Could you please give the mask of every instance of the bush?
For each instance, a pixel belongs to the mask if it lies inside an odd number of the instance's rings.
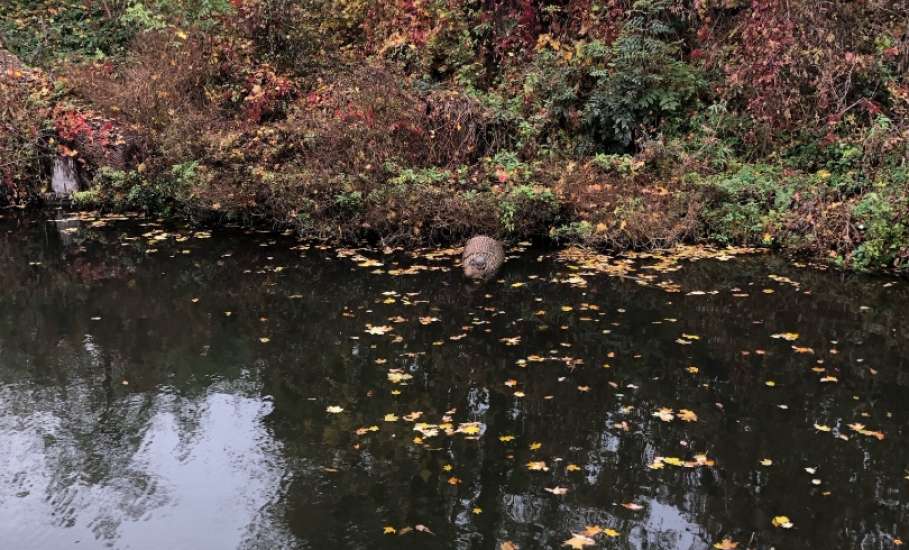
[[[597,80],[591,95],[584,107],[584,122],[587,134],[594,147],[625,151],[634,141],[658,131],[666,125],[678,125],[682,123],[681,114],[691,109],[704,84],[703,77],[697,70],[680,59],[681,45],[674,27],[678,23],[672,15],[669,0],[636,0],[632,7],[631,16],[612,48],[612,56],[608,68],[594,71],[591,75]]]
[[[867,193],[854,208],[852,214],[858,223],[858,227],[862,232],[864,239],[851,256],[852,267],[861,270],[873,270],[892,267],[905,268],[909,259],[909,226],[906,221],[909,210],[909,199],[903,190],[900,194],[889,193],[886,189]]]

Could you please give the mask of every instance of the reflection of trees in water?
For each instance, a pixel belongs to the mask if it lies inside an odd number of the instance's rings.
[[[2,401],[9,414],[24,418],[37,409],[51,414],[55,444],[43,450],[50,478],[47,490],[64,517],[77,522],[81,510],[72,496],[93,487],[113,503],[92,523],[100,539],[115,540],[123,525],[174,503],[141,450],[164,417],[174,421],[176,461],[188,461],[206,440],[213,393],[272,399],[273,407],[254,433],[264,449],[248,473],[286,472],[245,527],[243,547],[394,547],[401,539],[380,537],[382,526],[427,524],[438,536],[413,535],[408,541],[428,547],[483,548],[508,538],[526,547],[557,544],[588,523],[617,528],[630,548],[703,548],[728,532],[743,540],[757,530],[762,544],[784,544],[787,535],[769,530],[769,518],[780,513],[798,514],[798,528],[817,545],[858,545],[864,537],[880,540],[907,514],[900,469],[886,454],[908,416],[899,397],[907,381],[901,363],[909,326],[900,312],[908,293],[853,279],[832,285],[830,275],[786,271],[773,263],[697,264],[676,275],[686,289],[723,290],[721,296],[685,297],[609,280],[593,280],[584,291],[536,281],[519,291],[498,285],[465,288],[456,273],[430,273],[408,278],[376,277],[344,261],[320,261],[330,252],[310,252],[304,261],[284,251],[219,239],[183,244],[194,252],[169,258],[170,248],[147,256],[138,242],[122,248],[116,232],[102,232],[101,241],[79,240],[85,251],[63,258],[52,242],[0,236],[0,283],[11,292],[0,294],[0,381],[30,388]],[[488,429],[478,442],[460,436],[429,438],[430,449],[413,444],[409,423],[383,424],[384,414],[423,411],[421,421],[434,422],[456,407],[455,421],[482,421]],[[811,423],[859,420],[864,412],[869,426],[887,426],[888,442],[842,441],[812,433]],[[719,465],[711,470],[647,469],[654,456],[687,456],[706,451]],[[809,297],[778,286],[776,298],[758,297],[771,269],[785,272],[815,292]],[[782,331],[799,331],[816,356],[796,355],[767,336]],[[555,267],[528,259],[509,263],[505,275],[516,280],[531,272],[548,279]],[[664,424],[650,414],[660,407],[696,409],[701,422]],[[821,386],[805,373],[819,357],[841,379],[837,386]],[[532,355],[583,358],[586,365],[571,369],[558,360],[517,368],[515,360]],[[398,397],[389,395],[388,368],[405,368],[414,378]],[[393,325],[403,342],[363,334],[366,323]],[[821,465],[825,486],[815,489],[798,476],[807,465]],[[403,307],[399,296],[415,290],[426,303]],[[701,335],[699,343],[685,348],[673,342],[682,333]],[[503,381],[514,377],[528,397],[517,399]],[[527,472],[529,460],[546,460],[550,473]],[[745,287],[754,298],[731,300],[728,288]],[[755,463],[765,455],[774,458],[774,470],[761,470]],[[544,487],[569,486],[566,497],[549,496]],[[377,424],[381,431],[357,438],[354,429]],[[415,322],[419,315],[437,316],[441,322],[424,327]],[[612,504],[633,501],[646,505],[639,513]],[[599,305],[601,314],[576,310],[581,301]],[[326,417],[327,404],[344,405],[345,414]],[[381,304],[387,290],[398,291],[398,304]],[[505,347],[498,338],[521,335],[520,345]],[[771,376],[779,383],[772,394],[762,384]],[[497,439],[506,433],[519,437],[509,446]],[[829,355],[830,339],[838,340],[839,355]],[[697,377],[684,371],[689,363],[702,369]],[[582,466],[581,472],[565,473],[568,462]],[[396,314],[409,319],[400,325],[387,320]],[[466,339],[451,342],[447,337],[468,331]],[[535,453],[527,448],[532,440],[544,445]],[[865,509],[855,503],[885,503]]]

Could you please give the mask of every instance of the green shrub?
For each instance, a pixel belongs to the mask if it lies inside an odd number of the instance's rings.
[[[597,83],[584,107],[583,116],[588,138],[595,148],[627,149],[637,137],[660,130],[664,126],[681,124],[684,112],[692,106],[704,84],[703,76],[697,69],[681,60],[680,42],[669,0],[635,0],[630,17],[612,48],[612,56],[607,68],[591,72]]]
[[[884,192],[868,192],[852,211],[853,216],[859,223],[858,228],[862,230],[864,241],[856,248],[851,257],[852,267],[859,270],[869,270],[892,267],[903,267],[909,255],[909,226],[904,216],[909,204],[905,195],[889,195]]]
[[[764,244],[764,234],[770,230],[791,205],[793,197],[801,181],[794,177],[784,178],[778,168],[761,165],[744,165],[736,171],[708,177],[700,182],[701,190],[706,190],[711,199],[703,214],[710,238],[723,243],[735,243]]]
[[[178,209],[182,209],[188,206],[192,196],[192,192],[199,179],[199,163],[195,161],[172,165],[170,171],[152,180],[147,179],[137,171],[124,171],[103,167],[96,173],[93,182],[93,190],[107,198],[114,207],[131,210],[143,210],[162,215],[172,215]]]
[[[500,197],[500,223],[504,231],[509,234],[526,235],[551,225],[556,220],[559,210],[559,203],[555,196],[550,190],[527,185],[520,185],[510,189],[504,196]]]

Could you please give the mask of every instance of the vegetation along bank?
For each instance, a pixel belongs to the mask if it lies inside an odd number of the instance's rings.
[[[0,204],[35,205],[47,189],[55,159],[73,159],[82,189],[73,196],[76,207],[137,210],[207,222],[265,223],[294,228],[306,236],[341,242],[443,243],[481,232],[509,239],[540,237],[612,250],[666,247],[681,242],[775,247],[852,269],[909,271],[909,6],[889,0],[811,2],[784,0],[6,0],[0,8]]]

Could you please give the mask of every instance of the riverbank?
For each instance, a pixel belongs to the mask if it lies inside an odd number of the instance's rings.
[[[830,7],[836,14],[787,13],[790,23],[778,25],[782,12],[774,1],[688,8],[668,2],[570,3],[549,12],[530,2],[474,10],[463,2],[420,4],[343,2],[336,15],[275,0],[247,0],[200,7],[191,2],[38,5],[15,1],[0,9],[0,40],[22,60],[41,69],[7,63],[0,75],[2,203],[38,204],[55,156],[75,159],[83,190],[73,195],[74,207],[138,211],[208,223],[266,224],[337,243],[442,244],[482,231],[505,239],[542,238],[606,250],[663,248],[682,243],[772,247],[855,270],[909,270],[908,36],[884,2],[854,9]],[[848,24],[850,37],[829,42],[823,37]],[[810,47],[818,63],[800,65]],[[54,30],[73,27],[76,41]]]

